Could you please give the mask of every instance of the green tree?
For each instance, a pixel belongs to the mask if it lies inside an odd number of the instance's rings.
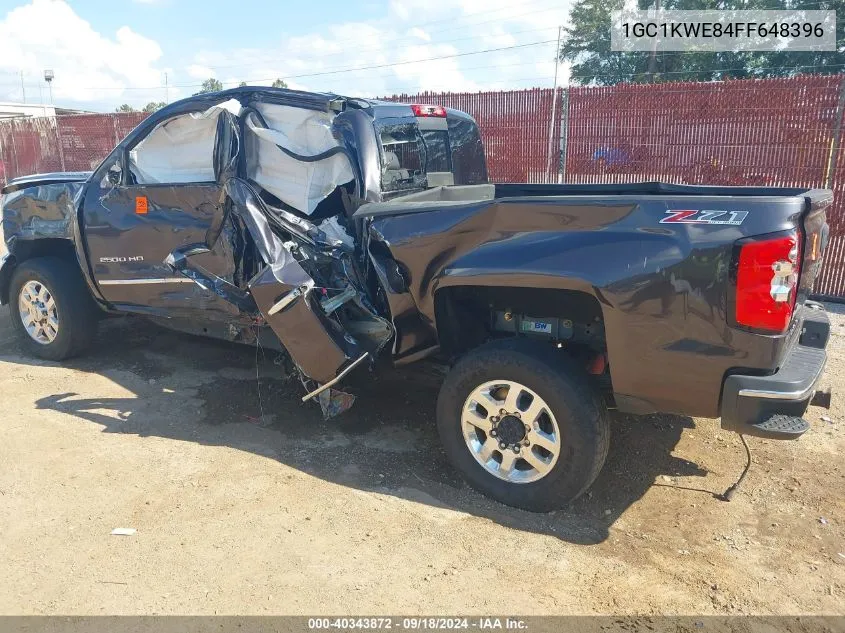
[[[243,81],[239,83],[238,87],[245,87],[247,86],[247,82]]]
[[[559,58],[572,64],[571,77],[574,82],[584,84],[610,85],[622,82],[709,81],[737,78],[789,76],[802,73],[835,73],[845,71],[845,20],[837,20],[837,52],[796,52],[776,51],[754,52],[657,52],[652,66],[650,52],[614,52],[610,50],[611,40],[610,33],[611,13],[622,8],[624,0],[575,0],[570,13],[570,25],[565,28]],[[668,10],[801,9],[822,9],[845,11],[845,0],[832,0],[811,2],[800,0],[662,0],[661,7]],[[653,0],[637,0],[640,10],[653,7]]]
[[[124,103],[115,110],[117,112],[122,113],[137,112],[136,108],[128,104]]]
[[[201,88],[195,95],[211,93],[216,92],[223,90],[223,86],[221,82],[215,78],[212,77],[202,82]]]
[[[272,82],[271,86],[274,88],[286,88],[288,87],[287,83],[283,80],[279,78],[277,78]]]
[[[162,108],[167,105],[166,102],[149,102],[142,110],[142,112],[147,113],[152,113]]]

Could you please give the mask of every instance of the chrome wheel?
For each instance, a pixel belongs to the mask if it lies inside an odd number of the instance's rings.
[[[518,382],[503,380],[485,382],[475,389],[465,401],[461,415],[462,434],[468,448],[478,463],[494,476],[512,483],[529,483],[541,479],[551,471],[557,462],[561,449],[561,440],[559,426],[549,406],[536,392]]]
[[[19,311],[22,324],[31,338],[37,342],[44,345],[50,344],[56,339],[59,329],[59,319],[56,305],[51,293],[41,281],[30,280],[23,285],[19,294]]]

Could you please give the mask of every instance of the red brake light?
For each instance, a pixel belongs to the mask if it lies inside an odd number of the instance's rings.
[[[429,117],[446,118],[446,109],[442,106],[418,104],[414,104],[410,106],[415,117]]]
[[[741,243],[736,276],[736,301],[735,317],[737,324],[752,328],[774,332],[782,332],[787,329],[795,306],[801,257],[801,246],[802,236],[799,230],[789,234],[767,239],[757,239]]]

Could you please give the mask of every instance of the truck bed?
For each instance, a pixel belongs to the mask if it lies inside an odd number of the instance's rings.
[[[369,234],[386,245],[407,281],[408,293],[423,317],[404,329],[396,344],[396,356],[418,357],[428,347],[443,345],[444,335],[436,326],[443,301],[459,287],[520,287],[546,292],[549,314],[528,313],[534,316],[553,316],[551,307],[562,292],[591,296],[602,315],[616,402],[623,410],[639,413],[662,411],[718,417],[721,386],[726,375],[739,371],[761,375],[775,373],[799,333],[803,317],[801,307],[819,270],[827,233],[823,210],[833,199],[830,191],[789,188],[693,186],[641,183],[610,185],[553,185],[507,184],[436,188],[387,202],[363,205],[354,216],[369,225]],[[794,316],[788,331],[777,335],[760,334],[732,325],[732,268],[737,240],[792,230],[799,226],[805,235],[804,260]]]
[[[832,200],[832,194],[829,190],[798,188],[684,185],[657,182],[602,184],[535,184],[507,183],[436,187],[383,202],[365,204],[357,210],[355,217],[370,217],[418,212],[440,207],[512,198],[537,197],[610,197],[614,199],[639,198],[656,196],[678,198],[697,197],[706,199],[715,198],[722,200],[729,198],[804,198],[814,205],[827,204]]]

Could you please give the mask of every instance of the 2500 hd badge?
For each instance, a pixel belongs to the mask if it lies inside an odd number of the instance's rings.
[[[128,256],[106,257],[100,257],[99,260],[100,263],[113,263],[136,262],[143,262],[145,257],[138,255],[136,256]]]

